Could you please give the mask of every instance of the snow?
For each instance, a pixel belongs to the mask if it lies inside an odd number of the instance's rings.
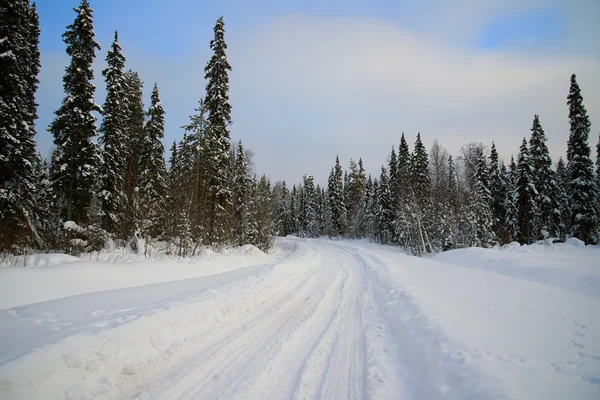
[[[600,302],[599,247],[580,247],[574,242],[488,249],[463,249],[442,253],[430,259],[407,256],[395,248],[358,241],[336,241],[290,238],[277,240],[274,253],[265,254],[251,245],[193,259],[111,260],[112,254],[97,254],[97,261],[58,255],[37,256],[25,267],[0,267],[0,352],[0,398],[106,398],[171,399],[191,398],[298,399],[396,399],[400,398],[493,399],[598,399],[600,395],[600,326],[597,312]]]

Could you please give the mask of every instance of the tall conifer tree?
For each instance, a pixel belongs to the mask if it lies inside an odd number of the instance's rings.
[[[207,187],[208,205],[208,240],[213,243],[223,243],[227,238],[225,223],[227,214],[231,201],[231,194],[227,184],[228,182],[227,170],[230,163],[230,137],[228,126],[231,122],[231,106],[229,100],[229,79],[228,75],[231,68],[226,55],[227,45],[224,38],[224,25],[223,16],[217,20],[214,30],[214,37],[209,46],[214,53],[205,68],[206,90],[205,104],[207,112],[207,121],[206,140],[202,149],[202,157],[205,163],[208,183]]]
[[[95,88],[92,82],[94,75],[92,65],[96,50],[100,50],[100,46],[94,39],[93,11],[87,0],[82,0],[79,6],[74,9],[76,16],[74,21],[63,35],[63,40],[67,46],[66,52],[72,58],[63,78],[65,97],[60,108],[55,112],[56,117],[48,129],[54,136],[54,142],[57,147],[57,157],[53,160],[56,164],[53,168],[54,174],[53,179],[55,194],[64,200],[64,217],[79,224],[89,221],[88,211],[92,198],[92,191],[99,161],[99,151],[92,139],[97,135],[95,111],[98,112],[102,110],[94,101]]]
[[[567,169],[569,176],[568,191],[571,214],[571,234],[577,238],[587,243],[598,243],[598,190],[595,180],[592,160],[590,156],[590,147],[588,142],[591,124],[586,110],[583,104],[583,98],[574,73],[571,77],[570,89],[567,103],[569,107],[570,134],[568,142],[567,155]]]
[[[126,159],[125,148],[126,139],[124,125],[127,115],[127,103],[124,71],[125,59],[118,41],[118,33],[115,32],[114,40],[106,58],[108,66],[102,73],[105,78],[107,87],[107,94],[103,109],[103,118],[100,130],[101,135],[99,141],[103,146],[103,161],[100,167],[100,184],[101,218],[103,228],[110,233],[115,234],[121,221],[125,197],[123,191],[124,187],[125,163]]]

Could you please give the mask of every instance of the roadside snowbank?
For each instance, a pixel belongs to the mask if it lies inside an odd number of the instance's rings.
[[[167,258],[146,260],[137,258],[129,261],[119,259],[114,255],[119,251],[103,252],[98,255],[83,255],[79,258],[61,254],[39,254],[28,257],[27,266],[0,267],[0,310],[92,292],[126,288],[212,275],[244,267],[271,262],[286,255],[285,251],[279,250],[277,254],[267,255],[256,247],[247,245],[240,248],[227,249],[221,253],[206,251],[198,258]]]
[[[483,271],[543,284],[547,286],[590,297],[600,299],[600,246],[581,246],[579,241],[571,240],[566,243],[544,244],[535,244],[524,246],[513,245],[498,249],[468,248],[449,251],[435,255],[432,260],[439,262]]]

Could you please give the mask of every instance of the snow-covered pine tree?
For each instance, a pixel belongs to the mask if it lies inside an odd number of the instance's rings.
[[[344,234],[346,227],[346,208],[344,200],[344,196],[342,178],[342,169],[337,156],[336,157],[336,161],[334,166],[331,171],[328,182],[328,186],[329,206],[331,210],[333,229],[334,227],[333,236],[341,236]]]
[[[314,179],[312,175],[303,175],[303,181],[301,210],[302,226],[302,231],[306,237],[318,237],[319,226],[317,218],[316,201],[316,192],[314,184]]]
[[[228,74],[231,69],[226,53],[227,45],[224,38],[224,25],[223,16],[217,20],[214,30],[214,38],[210,43],[210,47],[213,53],[205,68],[206,90],[205,104],[207,113],[207,124],[205,145],[201,150],[201,158],[205,164],[205,169],[207,176],[207,191],[208,207],[207,220],[208,224],[207,238],[210,243],[222,244],[228,239],[226,229],[228,211],[231,206],[231,193],[228,186],[227,168],[230,163],[230,134],[227,126],[231,123],[231,106],[229,100],[229,79]]]
[[[491,206],[493,226],[493,231],[495,236],[499,241],[503,236],[503,231],[505,230],[506,204],[506,187],[502,179],[499,160],[499,156],[494,142],[492,142],[490,154],[489,174],[489,188],[491,196]]]
[[[255,199],[257,204],[256,211],[257,233],[253,244],[263,251],[267,251],[272,247],[273,243],[274,228],[273,217],[271,206],[271,194],[270,183],[264,174],[262,176],[257,186]]]
[[[289,235],[293,233],[292,220],[290,205],[291,195],[285,181],[283,181],[280,188],[279,192],[278,201],[278,221],[279,225],[278,230],[278,235],[284,237]]]
[[[394,217],[393,212],[392,197],[390,191],[390,184],[388,174],[386,168],[382,165],[377,192],[377,212],[376,216],[377,222],[377,238],[380,243],[387,244],[391,241],[393,233],[393,223]]]
[[[143,234],[155,238],[161,236],[164,231],[164,220],[165,198],[167,190],[167,176],[164,158],[164,147],[162,143],[164,136],[164,117],[165,113],[159,95],[157,84],[155,83],[151,96],[151,103],[147,114],[148,118],[144,127],[143,136],[140,142],[140,154],[138,164],[139,175],[138,180],[141,216],[140,221]]]
[[[474,179],[472,186],[471,201],[470,208],[473,217],[472,219],[473,225],[472,229],[473,237],[473,245],[480,247],[487,247],[494,241],[493,222],[493,215],[490,206],[492,202],[492,196],[489,189],[488,168],[484,153],[481,151],[477,160]]]
[[[358,231],[361,238],[363,237],[372,238],[373,215],[371,213],[372,185],[372,180],[370,174],[367,179],[365,184],[363,198],[360,200],[357,219]]]
[[[321,226],[322,234],[330,237],[334,235],[334,229],[332,219],[332,212],[330,207],[329,196],[326,190],[322,189],[322,202],[323,206],[321,222],[322,224]]]
[[[94,39],[93,12],[87,0],[82,0],[79,7],[75,8],[76,18],[63,35],[63,40],[67,46],[66,52],[72,58],[63,78],[65,97],[60,108],[55,112],[56,117],[49,127],[49,131],[54,135],[54,142],[59,152],[54,160],[57,164],[54,168],[53,185],[56,196],[64,198],[64,217],[80,225],[86,223],[89,219],[88,211],[92,198],[92,190],[97,174],[97,166],[100,160],[97,146],[92,140],[97,134],[95,111],[100,112],[101,108],[94,101],[95,88],[92,82],[94,75],[92,67],[96,49],[100,50],[100,46]]]
[[[59,220],[54,205],[51,181],[50,180],[50,163],[38,154],[34,166],[34,172],[36,189],[34,193],[34,202],[36,206],[35,218],[36,230],[42,239],[45,245],[44,250],[56,249],[59,245],[59,233],[57,228],[59,227]]]
[[[557,191],[558,189],[557,200],[560,208],[561,216],[561,224],[560,226],[561,238],[564,239],[568,231],[567,227],[570,226],[570,216],[571,214],[569,206],[568,186],[569,182],[569,176],[566,168],[566,164],[561,156],[556,164],[555,175],[555,179],[557,183]]]
[[[414,227],[421,249],[419,252],[433,251],[429,238],[429,233],[431,222],[430,218],[431,210],[431,184],[429,175],[428,156],[425,148],[421,140],[420,133],[418,133],[411,159],[411,185],[414,196],[415,211],[414,214],[415,218]]]
[[[538,237],[537,227],[539,223],[539,212],[537,200],[539,196],[535,187],[533,176],[533,168],[528,149],[526,139],[524,138],[518,155],[516,185],[514,195],[514,200],[517,212],[517,235],[518,241],[522,244],[532,244]]]
[[[412,209],[414,205],[413,200],[410,169],[411,169],[410,151],[403,132],[402,132],[398,151],[397,174],[397,186],[399,204],[394,217],[394,234],[397,241],[407,249],[410,247],[410,238]]]
[[[35,179],[33,165],[38,161],[35,149],[35,133],[34,122],[37,117],[36,112],[35,92],[38,84],[37,76],[39,71],[39,24],[35,5],[31,8],[27,0],[0,1],[0,72],[0,251],[11,249],[18,252],[20,246],[33,244],[33,239],[39,248],[44,245],[36,231],[34,221]]]
[[[585,242],[594,244],[598,242],[598,230],[599,224],[598,209],[598,190],[595,180],[592,160],[590,156],[590,147],[588,142],[591,124],[586,110],[583,104],[583,98],[574,73],[571,77],[570,89],[568,97],[570,130],[567,152],[567,169],[569,176],[568,193],[570,201],[571,219],[571,235]]]
[[[356,238],[362,237],[360,230],[359,214],[362,216],[363,205],[361,203],[364,198],[364,194],[366,182],[366,177],[363,165],[362,159],[359,159],[358,165],[354,160],[350,159],[349,174],[348,204],[346,204],[347,212],[348,227],[347,232],[351,237]]]
[[[430,239],[434,247],[438,248],[442,246],[443,240],[443,235],[442,231],[443,221],[447,212],[446,207],[448,192],[447,194],[448,174],[447,168],[448,166],[448,154],[446,149],[435,139],[429,153],[429,173],[432,186],[431,193],[432,202],[431,213],[431,220],[435,222],[431,224],[431,235]]]
[[[296,186],[297,185],[293,185],[292,191],[290,193],[290,208],[289,233],[295,235],[299,235],[299,222],[298,224],[299,200],[298,192]]]
[[[103,161],[100,165],[99,172],[100,187],[98,195],[100,199],[100,213],[102,228],[111,234],[118,235],[125,200],[124,187],[125,165],[126,160],[125,147],[127,140],[125,133],[124,124],[127,117],[127,101],[124,72],[125,60],[118,39],[118,33],[115,31],[114,40],[106,58],[108,66],[102,73],[106,80],[107,92],[106,98],[103,108],[103,118],[100,130],[99,142],[103,147],[102,155]]]
[[[249,243],[248,238],[250,236],[249,229],[249,203],[250,205],[249,196],[250,177],[248,171],[247,163],[243,146],[241,141],[239,141],[236,153],[236,160],[234,173],[233,196],[234,222],[235,235],[234,243],[240,246]]]
[[[133,236],[140,220],[138,174],[141,147],[141,143],[144,133],[145,115],[143,100],[143,84],[139,77],[138,73],[131,70],[127,70],[124,75],[125,78],[127,115],[124,126],[125,138],[125,149],[126,161],[124,181],[125,204],[121,226],[121,236],[124,238],[129,238]]]
[[[505,224],[509,241],[518,241],[518,210],[516,200],[517,170],[517,166],[512,155],[505,180],[507,187],[507,194],[505,207],[506,211]]]
[[[390,153],[388,162],[389,184],[389,190],[392,214],[392,229],[389,240],[390,240],[390,243],[398,243],[398,238],[394,228],[394,224],[400,203],[400,195],[398,175],[398,158],[394,147],[392,144],[392,149]]]
[[[457,223],[458,209],[458,192],[455,168],[452,156],[448,154],[448,177],[446,198],[443,202],[443,215],[441,223],[442,246],[442,250],[447,251],[455,248],[457,244],[457,233],[458,227]]]
[[[540,238],[557,238],[561,237],[561,212],[558,197],[559,193],[558,184],[555,179],[555,174],[552,168],[552,161],[546,143],[546,137],[539,120],[539,116],[535,114],[529,144],[530,158],[533,169],[533,180],[539,196],[537,200],[539,207],[539,228],[538,233]]]
[[[368,212],[369,232],[370,230],[369,238],[374,241],[379,240],[379,222],[378,218],[379,214],[379,203],[378,199],[379,189],[379,183],[377,179],[372,179],[372,183],[370,192],[370,196],[368,206]]]

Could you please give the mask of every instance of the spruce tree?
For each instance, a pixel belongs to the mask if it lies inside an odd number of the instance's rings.
[[[288,189],[285,181],[283,181],[280,188],[279,192],[278,207],[278,230],[277,235],[285,237],[294,232],[293,231],[291,221],[290,203],[291,197],[289,189]]]
[[[299,198],[297,189],[295,184],[292,189],[290,196],[290,219],[289,224],[290,230],[289,228],[290,233],[295,235],[299,235],[299,225],[298,221],[299,205]]]
[[[273,242],[274,228],[271,206],[271,194],[270,183],[264,174],[258,183],[255,197],[257,206],[256,209],[257,233],[253,244],[263,251],[269,250],[272,246]]]
[[[531,129],[532,134],[529,143],[529,147],[531,163],[533,170],[533,179],[538,195],[537,203],[539,204],[539,227],[538,231],[540,239],[548,237],[557,238],[561,237],[561,216],[560,205],[558,200],[559,192],[558,183],[555,178],[555,174],[552,168],[552,163],[548,149],[546,145],[546,138],[538,117],[537,113],[534,117],[533,125]]]
[[[415,212],[414,213],[415,217],[414,228],[416,230],[420,244],[423,252],[433,251],[429,239],[431,199],[431,184],[429,175],[428,160],[428,156],[425,148],[421,140],[420,133],[418,133],[410,165],[412,193],[414,197]]]
[[[568,191],[571,214],[571,235],[585,242],[594,244],[598,242],[598,189],[596,185],[593,168],[593,163],[590,157],[590,147],[588,142],[591,124],[584,106],[580,88],[577,83],[575,73],[571,77],[570,91],[568,96],[570,131],[567,152],[567,169],[569,176]]]
[[[94,39],[93,12],[87,0],[82,0],[79,7],[75,8],[76,18],[63,35],[63,40],[67,46],[66,52],[72,58],[63,78],[65,97],[60,108],[55,112],[56,117],[48,129],[54,136],[54,142],[57,147],[58,153],[55,159],[53,182],[56,196],[63,198],[65,206],[64,217],[79,224],[86,223],[89,219],[88,211],[92,198],[92,192],[99,160],[99,150],[92,140],[96,135],[96,118],[92,112],[102,110],[94,101],[95,88],[92,82],[94,75],[92,67],[96,49],[100,50],[100,46]]]
[[[442,222],[441,220],[442,244],[442,248],[444,251],[454,249],[457,244],[457,232],[458,228],[457,224],[458,206],[458,191],[456,179],[456,172],[452,156],[448,155],[448,176],[446,200],[443,207],[444,212]]]
[[[399,202],[398,207],[395,211],[394,234],[395,239],[402,243],[406,249],[410,246],[409,241],[411,225],[412,208],[414,204],[414,198],[412,190],[411,177],[411,157],[409,148],[405,138],[404,133],[402,133],[399,147],[398,148],[398,155],[396,179],[397,180],[396,187],[398,192],[397,197]]]
[[[331,210],[331,215],[333,227],[333,234],[336,236],[340,236],[344,234],[346,227],[346,208],[344,198],[342,179],[342,169],[337,156],[334,168],[331,171],[328,182],[328,186],[329,206]]]
[[[34,122],[37,117],[36,112],[35,92],[37,88],[39,67],[39,25],[35,3],[31,8],[28,1],[22,0],[0,1],[0,89],[0,250],[19,250],[15,246],[31,244],[33,238],[39,247],[44,246],[35,229],[34,219],[36,179],[33,168],[34,164],[38,162],[35,150],[35,135]]]
[[[376,195],[377,203],[377,211],[376,215],[377,223],[377,238],[380,243],[385,244],[389,243],[392,238],[393,228],[393,219],[394,221],[392,198],[390,191],[390,182],[386,168],[382,166]]]
[[[121,234],[123,238],[132,237],[137,228],[141,216],[138,181],[138,171],[140,162],[141,144],[144,133],[144,127],[146,115],[143,102],[143,84],[138,73],[128,69],[124,74],[125,78],[127,105],[127,115],[124,126],[126,139],[125,152],[126,160],[124,182],[124,192],[126,198],[121,229]]]
[[[249,217],[250,212],[249,207],[249,197],[250,175],[249,177],[246,157],[241,140],[237,147],[235,168],[234,173],[233,196],[234,221],[235,233],[235,243],[240,246],[244,244],[249,243],[248,238],[250,236]]]
[[[144,127],[143,135],[140,145],[140,155],[138,165],[139,174],[138,181],[141,203],[140,201],[141,215],[144,222],[142,227],[144,234],[155,238],[162,234],[164,222],[163,215],[165,204],[164,200],[167,192],[167,176],[164,158],[164,147],[162,143],[164,136],[164,119],[165,113],[159,95],[157,84],[155,83],[151,96],[151,103],[147,114],[148,118]]]
[[[317,217],[316,197],[316,193],[313,176],[309,175],[304,175],[303,178],[302,202],[301,206],[302,230],[305,236],[310,237],[318,237],[319,225]]]
[[[209,242],[216,243],[223,243],[226,239],[225,224],[231,200],[231,194],[227,184],[227,169],[230,162],[230,138],[228,126],[231,122],[231,106],[229,100],[229,79],[228,74],[231,69],[226,53],[227,45],[224,39],[224,27],[223,16],[217,20],[214,30],[214,37],[209,46],[214,53],[205,68],[206,90],[205,104],[207,113],[207,124],[205,145],[202,149],[202,159],[206,162],[208,209],[208,229],[207,233]]]
[[[494,239],[493,224],[493,214],[490,206],[492,203],[492,196],[489,188],[488,169],[483,152],[481,150],[477,160],[473,186],[472,184],[473,192],[471,195],[471,210],[473,217],[473,245],[480,247],[486,247],[490,245]]]
[[[125,59],[118,41],[118,33],[115,32],[114,40],[106,58],[108,66],[102,73],[105,78],[107,87],[107,94],[103,109],[103,118],[100,130],[101,135],[99,141],[103,146],[103,161],[100,167],[100,189],[99,194],[101,205],[101,219],[103,229],[112,234],[116,234],[120,225],[125,198],[123,190],[124,186],[125,164],[126,159],[125,150],[126,139],[124,125],[127,115],[127,103],[124,73]]]
[[[535,187],[533,175],[533,167],[528,148],[526,139],[524,138],[518,155],[516,183],[514,195],[514,200],[517,213],[517,239],[522,244],[531,244],[537,239],[538,235],[537,229],[539,218],[538,204],[537,200],[539,196]]]
[[[506,206],[506,189],[501,174],[498,153],[494,142],[492,142],[490,154],[489,174],[489,188],[491,196],[491,204],[493,227],[493,231],[497,239],[500,239],[503,235],[504,225],[506,213],[505,204]]]
[[[507,194],[505,207],[506,213],[505,223],[509,242],[510,241],[518,241],[518,209],[516,201],[517,170],[517,167],[513,156],[511,156],[511,160],[509,166],[505,179],[507,187]]]

